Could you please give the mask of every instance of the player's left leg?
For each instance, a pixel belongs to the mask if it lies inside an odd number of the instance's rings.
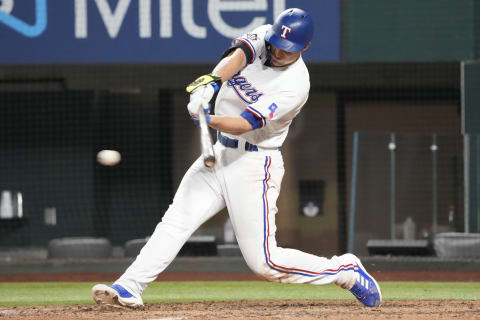
[[[222,196],[220,187],[215,176],[214,170],[206,168],[201,157],[189,169],[182,180],[172,203],[135,260],[114,284],[112,287],[102,284],[97,285],[92,288],[92,295],[97,304],[116,304],[134,308],[143,307],[143,302],[141,296],[148,284],[155,280],[158,275],[171,263],[190,236],[199,226],[226,206]]]
[[[242,170],[233,170],[224,173],[230,176],[225,180],[233,182],[226,185],[228,196],[227,205],[241,250],[248,265],[259,276],[267,280],[288,283],[308,283],[320,285],[335,283],[343,288],[348,289],[364,304],[370,306],[378,306],[381,301],[381,295],[379,287],[375,281],[366,271],[357,257],[351,254],[335,256],[329,259],[320,257],[297,250],[278,247],[275,238],[275,216],[277,212],[276,201],[279,195],[281,182],[283,175],[283,163],[280,153],[271,152],[263,155],[249,156],[237,163],[249,168],[247,174],[237,174]],[[231,196],[235,194],[241,194],[242,196]],[[240,189],[245,191],[239,193]]]

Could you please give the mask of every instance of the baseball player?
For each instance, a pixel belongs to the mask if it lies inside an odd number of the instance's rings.
[[[276,201],[279,195],[284,170],[281,147],[287,135],[291,123],[307,101],[310,85],[308,71],[302,59],[302,53],[310,47],[313,31],[313,24],[310,14],[300,9],[293,8],[285,11],[278,16],[273,25],[264,25],[235,39],[211,74],[200,77],[187,87],[190,98],[188,110],[193,120],[197,120],[199,109],[211,100],[217,91],[214,116],[205,111],[209,126],[218,130],[218,138],[214,147],[216,162],[213,168],[206,167],[200,157],[187,171],[167,212],[134,262],[111,287],[100,283],[92,288],[93,299],[99,304],[115,304],[136,308],[143,307],[142,291],[170,264],[184,244],[198,227],[221,210],[227,207],[239,246],[246,262],[254,273],[265,280],[286,283],[307,283],[317,285],[336,284],[351,291],[360,302],[369,307],[378,307],[382,300],[379,284],[367,272],[357,257],[350,253],[330,258],[319,257],[296,250],[278,247],[275,238],[275,218],[277,211]]]

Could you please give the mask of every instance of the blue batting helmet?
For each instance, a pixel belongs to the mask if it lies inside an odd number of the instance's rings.
[[[282,12],[276,19],[271,29],[267,33],[265,39],[267,42],[276,47],[288,52],[297,52],[303,49],[312,39],[314,28],[311,16],[304,10],[296,8],[291,8]]]

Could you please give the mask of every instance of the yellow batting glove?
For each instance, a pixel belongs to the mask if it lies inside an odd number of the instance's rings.
[[[219,82],[221,85],[221,78],[219,75],[213,74],[209,74],[201,76],[187,86],[186,89],[187,93],[191,93],[196,89],[201,86],[206,85],[210,83],[212,83],[212,84],[216,90],[214,91],[217,91],[219,86]]]

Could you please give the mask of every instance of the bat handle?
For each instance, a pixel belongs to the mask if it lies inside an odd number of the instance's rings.
[[[200,130],[200,137],[203,157],[205,166],[210,168],[214,166],[216,161],[215,158],[213,147],[212,139],[210,135],[209,128],[206,120],[206,116],[204,112],[204,109],[208,108],[208,103],[200,104],[198,114]]]

